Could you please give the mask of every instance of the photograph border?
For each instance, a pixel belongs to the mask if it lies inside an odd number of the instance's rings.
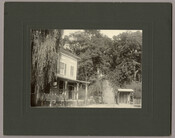
[[[48,102],[50,99],[46,98],[47,99],[47,104],[45,103],[44,102],[41,106],[40,104],[36,105],[32,105],[32,107],[36,107],[53,108],[58,108],[62,107],[67,108],[126,108],[124,109],[131,108],[142,108],[142,98],[143,97],[139,98],[141,100],[137,106],[135,106],[135,102],[131,103],[130,102],[125,105],[126,104],[121,104],[121,105],[117,102],[117,98],[114,97],[111,99],[113,102],[113,98],[115,99],[115,104],[113,103],[112,105],[111,101],[105,102],[105,96],[103,95],[104,97],[103,96],[104,101],[99,106],[99,103],[93,103],[93,107],[92,105],[91,107],[92,103],[90,105],[89,103],[84,105],[78,105],[75,103],[72,105],[58,105],[58,103],[56,103],[53,105],[48,106],[49,103]],[[133,34],[137,31],[139,31],[141,35],[141,38],[139,39],[141,42],[140,44],[139,44],[141,48],[141,52],[139,58],[139,60],[143,60],[142,59],[142,30],[129,30],[113,29],[109,30],[105,29],[98,29],[99,33],[101,34],[103,38],[108,38],[111,42],[115,42],[114,41],[113,39],[108,37],[109,36],[104,36],[106,35],[100,32],[105,30],[109,31],[107,32],[109,35],[110,31],[116,31],[117,33],[121,30],[123,33],[127,33],[128,35],[132,35],[133,32]],[[138,92],[139,91],[142,95],[142,79],[139,80],[140,84],[136,86],[138,88],[133,88],[134,92]],[[25,51],[27,51],[31,50],[31,46],[26,46],[29,48],[25,49],[24,48],[24,58],[25,60],[26,56],[28,53],[25,53]],[[86,86],[89,87],[94,86],[94,82],[88,82],[89,86]],[[69,79],[73,79],[68,76],[61,76],[61,78],[63,77],[67,77],[66,78],[69,84]],[[31,60],[27,59],[24,63],[33,63]],[[37,30],[37,29],[30,29],[33,27],[29,27],[30,33],[30,35],[32,35],[31,32],[33,30]],[[127,86],[126,90],[127,88],[130,92],[130,89],[132,89],[132,86]],[[117,90],[116,88],[115,93],[113,90],[113,96],[115,95],[116,97]],[[32,43],[27,41],[29,40],[26,37],[27,45]],[[87,88],[88,93],[91,93],[91,89]],[[140,70],[142,70],[142,63],[140,63]],[[118,84],[118,89],[121,88],[125,88],[124,86],[119,87],[119,85]],[[69,29],[57,29],[63,31],[67,30]],[[31,66],[29,66],[25,68],[27,69],[31,69]],[[58,94],[59,89],[56,89],[56,93]],[[108,80],[104,77],[100,78],[104,80],[104,79]],[[77,63],[81,62],[81,57],[80,59]],[[77,82],[77,77],[74,82],[74,83]],[[76,31],[80,31],[80,30],[81,29],[76,29]],[[69,63],[66,63],[68,68]],[[25,101],[28,101],[28,96]],[[141,90],[135,90],[139,88],[141,89]],[[64,50],[66,50],[69,52],[71,52],[67,49]],[[95,30],[90,28],[89,30]],[[85,32],[88,29],[84,29]],[[30,36],[26,36],[30,38],[32,37]],[[135,82],[133,78],[131,82],[133,81]],[[103,94],[106,92],[103,90]],[[24,95],[28,95],[28,91],[27,93]],[[44,91],[44,93],[47,97],[47,95]],[[102,89],[104,89],[106,88],[102,86],[103,87]],[[113,89],[113,85],[112,87],[108,86]],[[48,30],[46,29],[41,29],[43,30]],[[29,87],[30,87],[27,82],[28,87]],[[84,31],[82,30],[81,30],[82,33]],[[64,47],[60,46],[61,47],[64,49]],[[29,53],[30,56],[32,53]],[[137,59],[135,59],[137,62],[138,56]],[[30,72],[28,71],[26,70],[26,72]],[[131,39],[135,40],[134,38]],[[81,81],[85,81],[85,78],[84,80]],[[32,59],[32,57],[29,58]],[[78,73],[77,76],[79,76]],[[84,90],[83,94],[85,92]],[[85,98],[84,96],[83,100]],[[70,99],[65,99],[68,100],[69,100]],[[64,39],[63,37],[62,40]],[[105,60],[104,57],[103,59]],[[68,69],[67,72],[68,74]],[[78,81],[81,83],[79,80]],[[59,95],[55,96],[56,97]],[[50,30],[52,30],[51,28]],[[120,35],[119,33],[118,35]],[[80,57],[82,56],[78,56]],[[127,58],[126,56],[125,58]],[[142,61],[138,61],[140,62]],[[50,93],[52,93],[51,91]],[[75,100],[74,98],[73,100]],[[68,102],[70,101],[66,101]],[[59,80],[59,77],[58,78]],[[25,78],[24,79],[25,81]],[[31,78],[30,79],[31,81]],[[70,81],[71,83],[71,80]],[[82,98],[81,99],[82,101]],[[58,99],[57,100],[58,102]],[[28,106],[28,103],[27,104]]]

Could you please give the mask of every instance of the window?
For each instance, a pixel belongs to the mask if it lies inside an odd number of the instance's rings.
[[[60,74],[62,75],[66,75],[66,64],[62,62],[60,62]]]
[[[71,66],[70,71],[70,76],[73,77],[74,75],[74,68],[75,67]]]

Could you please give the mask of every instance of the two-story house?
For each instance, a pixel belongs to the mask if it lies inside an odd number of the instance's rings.
[[[60,51],[58,55],[57,72],[57,87],[59,94],[64,94],[66,100],[78,100],[79,98],[79,97],[78,93],[80,84],[85,86],[85,102],[87,99],[88,85],[90,82],[83,81],[79,80],[77,80],[77,74],[78,62],[80,59],[81,58],[64,49],[60,49]]]

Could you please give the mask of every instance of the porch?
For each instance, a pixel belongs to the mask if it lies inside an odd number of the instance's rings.
[[[91,82],[76,80],[74,80],[66,78],[60,75],[58,77],[57,75],[57,80],[58,81],[54,82],[53,87],[52,86],[50,93],[48,94],[53,96],[50,98],[45,98],[49,100],[46,101],[50,101],[50,106],[56,105],[57,106],[80,106],[85,105],[87,104],[88,86],[88,84]],[[82,90],[83,88],[83,95],[85,96],[81,96]]]

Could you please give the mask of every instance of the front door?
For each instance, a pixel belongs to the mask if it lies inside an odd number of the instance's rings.
[[[124,104],[128,104],[130,99],[129,96],[130,96],[129,93],[125,92],[121,93],[123,92],[120,92],[119,97],[119,103]]]
[[[73,95],[74,87],[70,85],[69,87],[68,85],[68,97],[69,99],[73,99]]]

